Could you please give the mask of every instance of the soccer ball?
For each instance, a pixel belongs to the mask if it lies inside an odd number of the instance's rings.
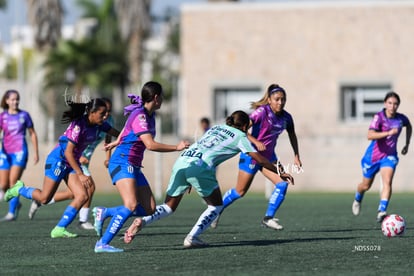
[[[404,218],[401,216],[396,214],[392,214],[387,216],[386,216],[382,222],[381,227],[382,232],[385,236],[390,237],[400,236],[403,235],[406,226]]]

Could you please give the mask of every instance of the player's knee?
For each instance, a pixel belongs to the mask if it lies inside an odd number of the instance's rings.
[[[81,193],[73,196],[73,200],[78,202],[82,205],[81,206],[89,200],[89,196],[88,193],[84,192]]]

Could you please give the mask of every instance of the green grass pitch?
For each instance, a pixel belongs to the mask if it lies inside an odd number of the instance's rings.
[[[209,229],[200,237],[211,245],[207,248],[197,249],[182,249],[183,240],[205,207],[201,199],[193,193],[184,197],[176,213],[169,217],[146,227],[130,245],[123,244],[120,234],[111,244],[125,249],[125,253],[96,254],[93,250],[97,237],[95,232],[78,229],[75,221],[67,230],[80,234],[79,238],[69,239],[50,239],[50,232],[60,217],[68,202],[42,207],[31,222],[26,215],[31,201],[21,199],[23,206],[17,221],[0,223],[0,275],[372,275],[395,274],[405,275],[414,269],[412,258],[414,250],[413,212],[414,206],[414,194],[393,194],[388,212],[402,215],[406,219],[407,227],[404,237],[388,238],[382,235],[379,224],[375,221],[378,202],[378,192],[368,192],[364,199],[361,215],[355,218],[351,212],[352,194],[318,193],[288,193],[285,201],[277,216],[285,228],[282,232],[260,227],[260,221],[265,211],[267,203],[263,195],[250,193],[223,212],[218,229]],[[119,195],[95,195],[93,205],[115,206],[121,203]],[[0,202],[1,216],[7,212],[7,203]]]

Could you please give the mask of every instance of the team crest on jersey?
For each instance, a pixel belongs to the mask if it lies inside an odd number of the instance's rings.
[[[138,116],[138,120],[141,121],[141,122],[146,121],[146,117],[145,114],[139,114]]]
[[[23,114],[19,116],[19,120],[20,124],[24,124],[25,120]]]
[[[77,125],[75,125],[75,126],[72,133],[72,138],[74,139],[78,137],[80,132],[80,127]]]
[[[378,114],[375,114],[373,120],[374,123],[378,123],[377,122],[379,118]]]

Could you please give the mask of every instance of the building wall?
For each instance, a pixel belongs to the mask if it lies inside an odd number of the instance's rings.
[[[258,3],[231,3],[189,4],[182,7],[181,16],[181,54],[180,123],[182,136],[192,137],[200,118],[207,115],[213,117],[213,92],[215,87],[225,84],[258,85],[264,91],[270,83],[278,83],[286,89],[288,95],[286,109],[294,116],[304,171],[296,176],[296,185],[291,190],[304,191],[354,191],[357,184],[361,179],[360,159],[368,143],[366,137],[369,121],[346,123],[340,119],[340,86],[344,83],[389,83],[402,99],[399,111],[413,119],[414,94],[412,90],[414,86],[414,59],[410,58],[414,43],[414,1],[341,1],[309,2]],[[411,180],[414,175],[411,165],[413,158],[412,148],[406,156],[401,155],[394,185],[396,191],[414,190]],[[225,185],[234,186],[237,174],[237,157],[219,168],[219,179]],[[286,133],[280,137],[276,152],[285,164],[293,163],[293,154]],[[263,179],[260,175],[253,189],[263,189]],[[404,144],[405,132],[400,136],[399,152]],[[376,183],[372,190],[380,188]]]

